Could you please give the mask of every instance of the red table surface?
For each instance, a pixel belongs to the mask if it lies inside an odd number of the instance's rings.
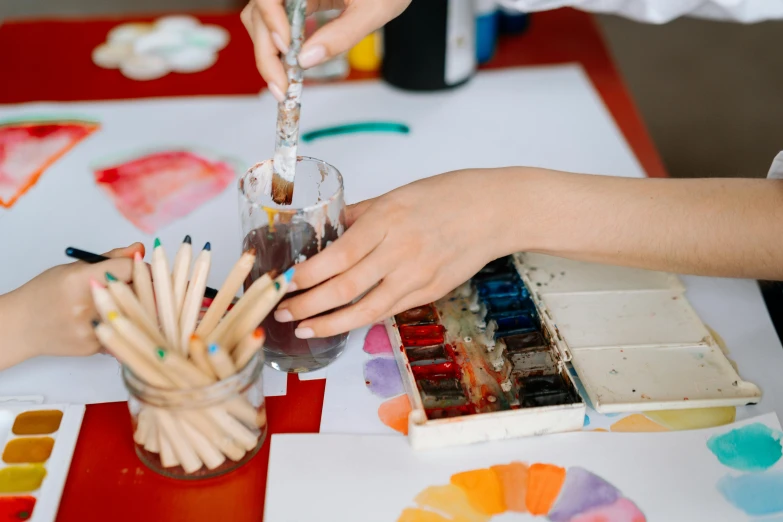
[[[269,441],[251,462],[228,476],[204,481],[182,482],[164,478],[145,468],[134,454],[130,421],[125,402],[88,406],[56,520],[87,522],[157,520],[194,522],[220,520],[236,522],[261,520],[263,512],[269,451]],[[193,75],[172,74],[150,82],[131,81],[116,71],[97,68],[91,61],[91,51],[104,40],[108,31],[120,22],[150,20],[144,17],[93,20],[12,22],[0,26],[0,103],[102,100],[173,96],[254,94],[265,86],[255,69],[252,47],[237,13],[198,16],[205,23],[219,24],[230,31],[232,39],[213,68]],[[529,31],[520,36],[503,38],[488,68],[579,62],[583,66],[649,177],[666,177],[665,169],[590,15],[568,8],[534,15]],[[318,432],[326,381],[301,382],[296,376],[289,376],[287,396],[267,398],[270,433]],[[377,78],[375,73],[352,73],[349,79]]]

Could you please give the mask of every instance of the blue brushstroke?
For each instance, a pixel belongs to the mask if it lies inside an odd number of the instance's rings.
[[[394,122],[360,122],[349,124],[341,125],[319,129],[302,133],[301,138],[302,142],[310,142],[322,138],[346,134],[367,133],[387,133],[410,134],[410,127],[406,124]]]
[[[783,454],[783,447],[781,443],[782,433],[772,429],[761,423],[754,423],[730,431],[720,435],[715,435],[708,440],[707,446],[723,465],[740,471],[753,472],[767,470],[778,462]],[[783,499],[783,490],[780,495]]]
[[[756,473],[735,476],[725,476],[717,483],[717,488],[727,501],[748,515],[759,516],[783,513],[783,472],[778,471],[774,472]]]

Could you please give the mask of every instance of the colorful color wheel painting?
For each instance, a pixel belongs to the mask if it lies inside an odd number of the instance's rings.
[[[527,514],[554,522],[643,522],[647,519],[637,506],[610,483],[591,472],[579,467],[563,468],[552,464],[512,462],[507,464],[462,472],[452,475],[449,485],[428,487],[416,496],[415,501],[418,507],[405,509],[397,522],[486,522],[496,515],[507,513]]]

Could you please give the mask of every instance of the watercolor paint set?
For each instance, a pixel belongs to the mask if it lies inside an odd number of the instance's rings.
[[[0,403],[0,444],[2,448],[0,463],[0,521],[28,520],[34,522],[51,522],[55,518],[75,447],[85,409],[84,405],[32,405],[28,403]]]
[[[581,429],[587,408],[571,369],[575,372],[584,393],[598,412],[605,413],[741,405],[759,402],[762,393],[756,385],[743,381],[685,297],[685,288],[674,274],[577,262],[538,254],[518,254],[492,261],[470,280],[440,300],[399,314],[385,323],[412,407],[408,430],[410,443],[416,448],[439,447]]]

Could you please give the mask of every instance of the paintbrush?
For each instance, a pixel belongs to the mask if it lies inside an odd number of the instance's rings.
[[[86,262],[90,264],[96,264],[110,259],[108,257],[96,254],[72,247],[68,247],[65,251],[66,256],[70,257],[70,258]],[[210,299],[214,299],[218,291],[215,289],[210,287],[206,287],[204,293],[204,297]]]
[[[271,191],[273,201],[278,204],[291,205],[293,196],[299,129],[299,122],[301,105],[300,100],[302,90],[303,72],[298,62],[298,56],[303,42],[306,8],[307,0],[286,0],[286,9],[291,30],[291,40],[289,48],[283,59],[283,64],[289,81],[285,99],[278,104],[278,111]]]

